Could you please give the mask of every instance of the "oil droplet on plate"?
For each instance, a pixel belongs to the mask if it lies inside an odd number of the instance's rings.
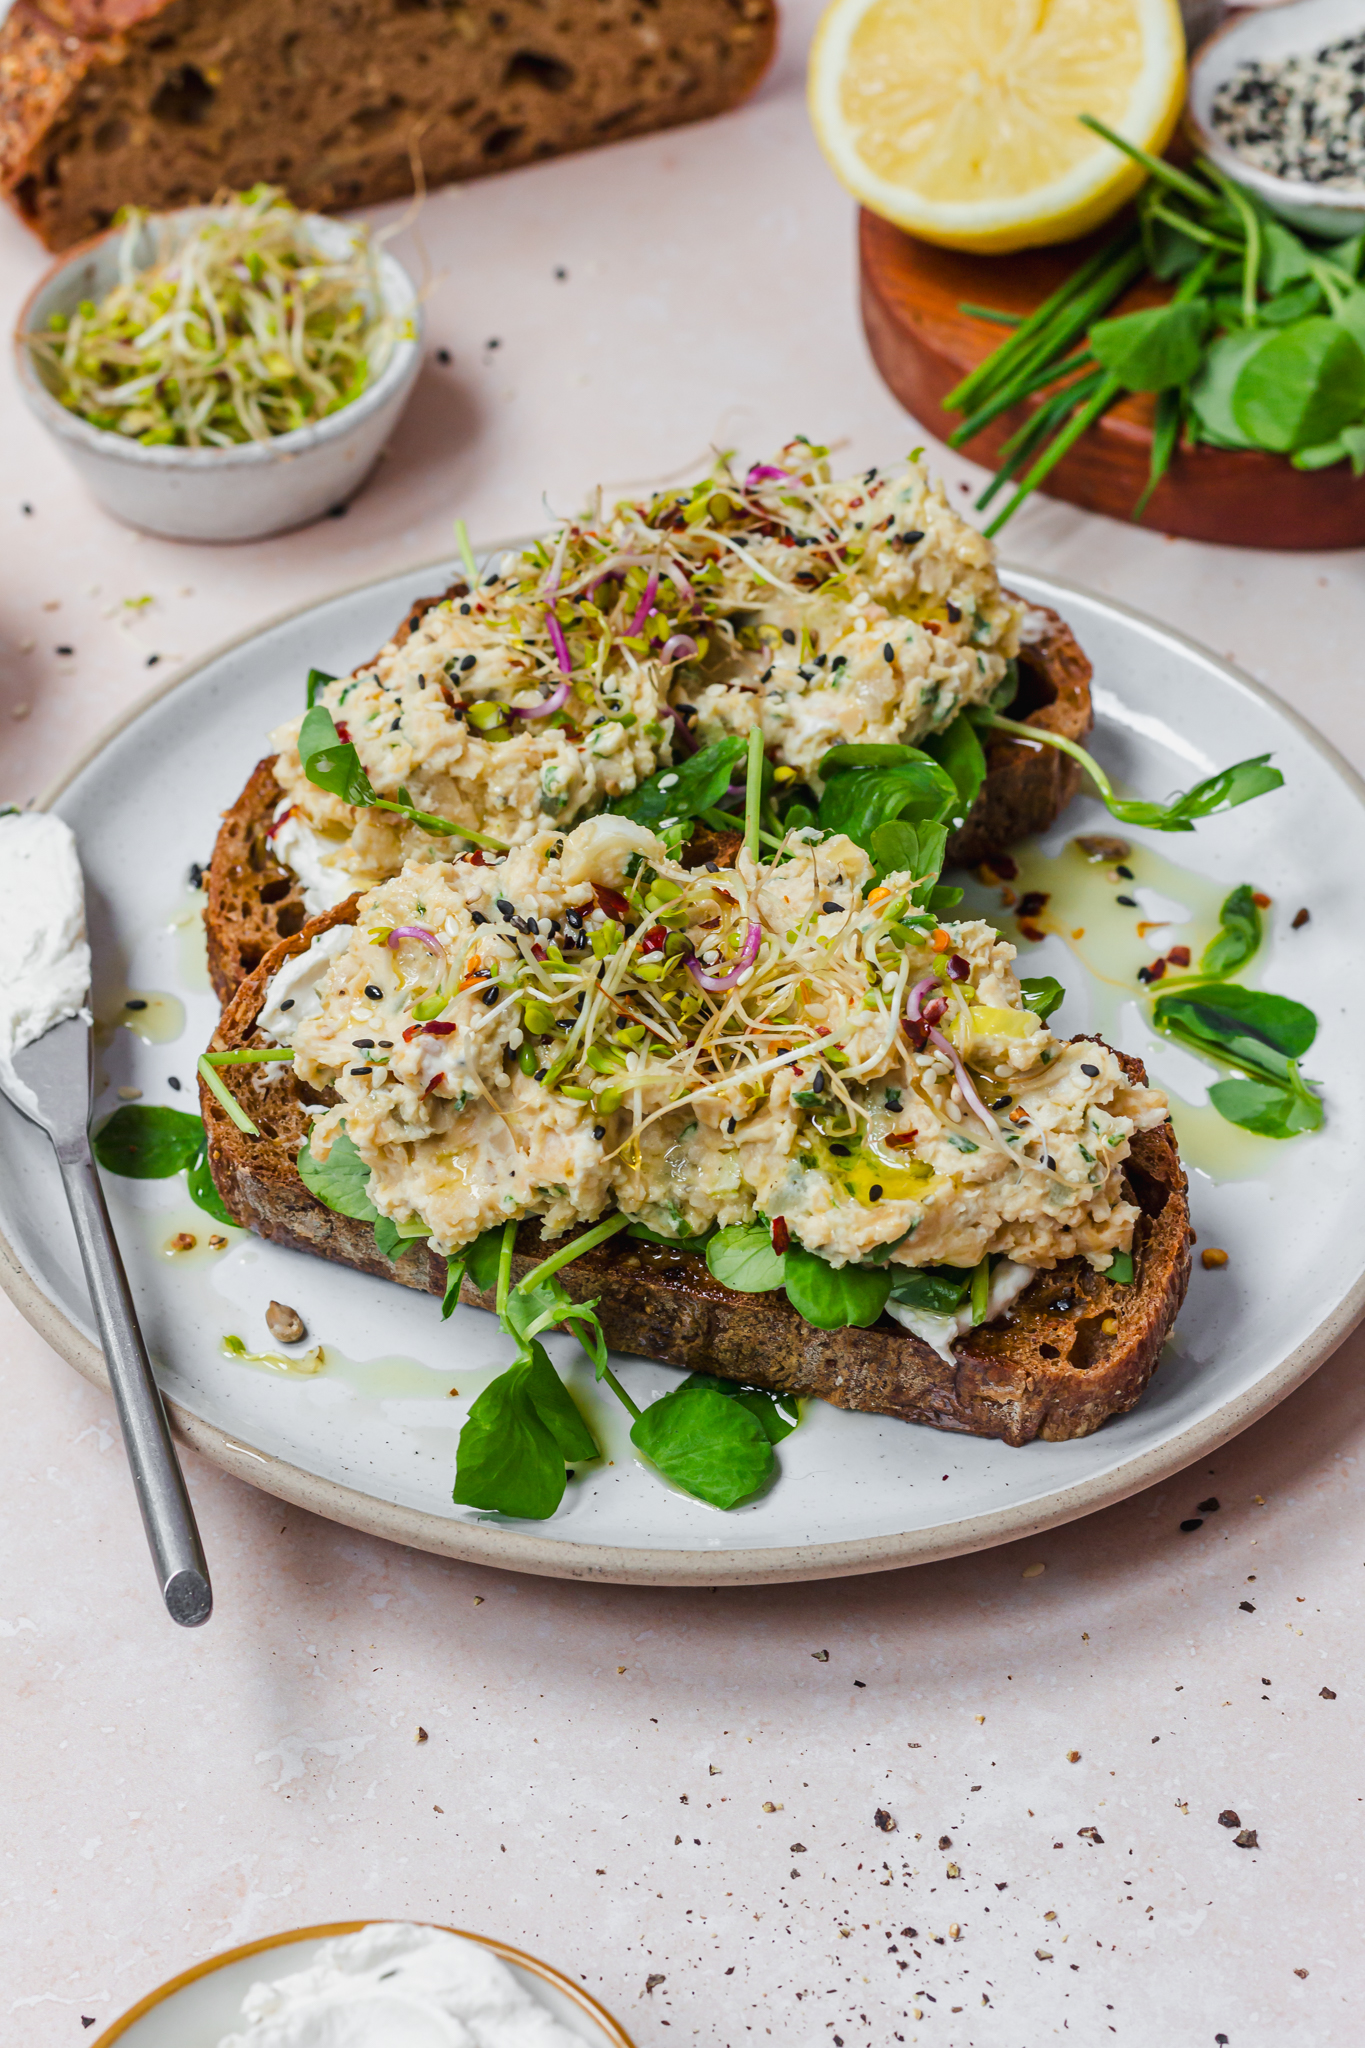
[[[166,1044],[178,1039],[184,1031],[186,1020],[185,1006],[179,997],[168,992],[149,989],[131,989],[99,1020],[106,1031],[122,1025],[148,1044]]]

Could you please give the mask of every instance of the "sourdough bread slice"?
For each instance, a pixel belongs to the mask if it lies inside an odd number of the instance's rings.
[[[1098,1275],[1079,1257],[1037,1275],[1004,1316],[957,1340],[952,1363],[884,1316],[872,1328],[821,1331],[804,1322],[781,1294],[747,1295],[728,1291],[712,1278],[702,1257],[617,1236],[563,1269],[560,1278],[574,1299],[596,1298],[606,1341],[616,1350],[786,1393],[1020,1445],[1087,1435],[1137,1402],[1154,1370],[1189,1283],[1191,1241],[1185,1179],[1169,1123],[1134,1138],[1125,1178],[1141,1213],[1133,1243],[1134,1279],[1122,1287]],[[262,1135],[245,1136],[201,1083],[210,1168],[224,1203],[241,1225],[273,1241],[439,1297],[447,1285],[446,1262],[420,1242],[392,1263],[378,1250],[371,1225],[336,1214],[317,1202],[294,1165],[309,1128],[308,1107],[328,1100],[300,1084],[291,1071],[262,1065],[219,1068],[220,1076]],[[222,1016],[212,1050],[265,1044],[253,1029],[270,980],[282,964],[330,927],[355,920],[355,896],[273,948],[238,989]],[[512,1270],[518,1279],[545,1255],[538,1224],[527,1222],[518,1232]],[[461,1300],[491,1311],[495,1303],[465,1279]],[[1130,1081],[1146,1081],[1141,1061],[1120,1055]]]
[[[464,179],[717,114],[752,92],[772,56],[776,33],[776,0],[583,0],[552,10],[540,0],[368,0],[343,8],[316,0],[17,0],[0,28],[0,188],[51,249],[64,248],[107,227],[120,205],[165,209],[211,200],[219,189],[278,183],[300,207],[322,211],[366,205],[412,192],[417,162],[428,185]]]
[[[209,869],[206,926],[210,975],[220,1002],[225,1002],[277,941],[300,931],[307,913],[299,879],[272,854],[268,833],[280,795],[269,757],[257,763],[242,793],[223,816]],[[972,866],[1049,827],[1076,792],[1080,766],[1053,748],[1036,749],[1008,740],[988,750],[988,775],[965,822],[949,842],[948,860]],[[1079,742],[1093,726],[1090,690],[1091,666],[1066,624],[1054,611],[1029,607],[1019,659],[1020,685],[1014,716]],[[401,645],[425,610],[442,599],[430,596],[412,604],[393,640]],[[694,863],[718,857],[713,845],[699,834],[692,843]],[[444,595],[465,595],[461,583]]]

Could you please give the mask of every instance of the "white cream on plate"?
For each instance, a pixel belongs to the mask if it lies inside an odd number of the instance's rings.
[[[223,2038],[218,2048],[583,2048],[582,2036],[565,2028],[495,1955],[473,1942],[443,1929],[409,1923],[380,1923],[322,1945],[311,1967],[250,1988],[243,2002],[244,2031]]]
[[[935,1315],[891,1299],[886,1303],[886,1313],[904,1328],[928,1344],[949,1364],[958,1363],[950,1345],[973,1327],[970,1300],[953,1315]],[[985,1320],[990,1321],[1003,1312],[1034,1278],[1034,1270],[1007,1258],[1001,1258],[992,1270]]]
[[[36,1110],[36,1097],[14,1072],[14,1056],[42,1036],[52,1025],[84,1011],[91,970],[86,932],[83,878],[74,837],[62,820],[44,812],[16,812],[0,815],[0,1077],[15,1100]]]

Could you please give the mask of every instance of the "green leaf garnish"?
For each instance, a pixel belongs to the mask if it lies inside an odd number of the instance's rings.
[[[770,1478],[774,1465],[771,1443],[763,1423],[740,1401],[704,1385],[685,1386],[655,1402],[636,1419],[630,1432],[632,1443],[660,1472],[688,1493],[726,1510],[756,1492]]]
[[[474,1401],[459,1440],[456,1477],[452,1497],[455,1503],[526,1519],[543,1520],[554,1514],[564,1496],[567,1464],[597,1457],[597,1444],[539,1342],[532,1342],[529,1353],[491,1383]]]
[[[327,1158],[321,1161],[313,1155],[307,1140],[300,1149],[296,1162],[300,1177],[317,1199],[330,1209],[353,1219],[377,1223],[381,1216],[368,1194],[370,1171],[343,1126],[334,1136]]]
[[[1044,1023],[1065,1000],[1066,991],[1058,981],[1051,976],[1021,978],[1019,984],[1025,1007]]]
[[[786,1255],[774,1251],[769,1227],[760,1221],[749,1225],[732,1225],[718,1231],[709,1241],[706,1248],[706,1262],[712,1277],[731,1290],[748,1293],[775,1291],[784,1284]]]
[[[1254,956],[1261,942],[1262,926],[1260,912],[1249,884],[1241,884],[1230,893],[1221,906],[1219,931],[1206,947],[1201,957],[1201,972],[1212,978],[1220,978],[1236,972]]]
[[[119,1107],[92,1138],[92,1148],[99,1164],[114,1175],[140,1179],[165,1179],[192,1165],[204,1146],[204,1127],[200,1118],[163,1105],[127,1104]]]
[[[888,1270],[849,1265],[837,1269],[793,1240],[784,1256],[786,1294],[790,1303],[807,1322],[820,1329],[837,1329],[851,1325],[866,1327],[878,1321],[892,1289],[892,1275]]]

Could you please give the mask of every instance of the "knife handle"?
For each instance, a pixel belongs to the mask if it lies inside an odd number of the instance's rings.
[[[163,1599],[172,1620],[188,1628],[204,1624],[212,1613],[212,1593],[206,1561],[164,1407],[138,1323],[133,1300],[87,1140],[78,1146],[58,1146],[59,1162],[127,1455]]]

